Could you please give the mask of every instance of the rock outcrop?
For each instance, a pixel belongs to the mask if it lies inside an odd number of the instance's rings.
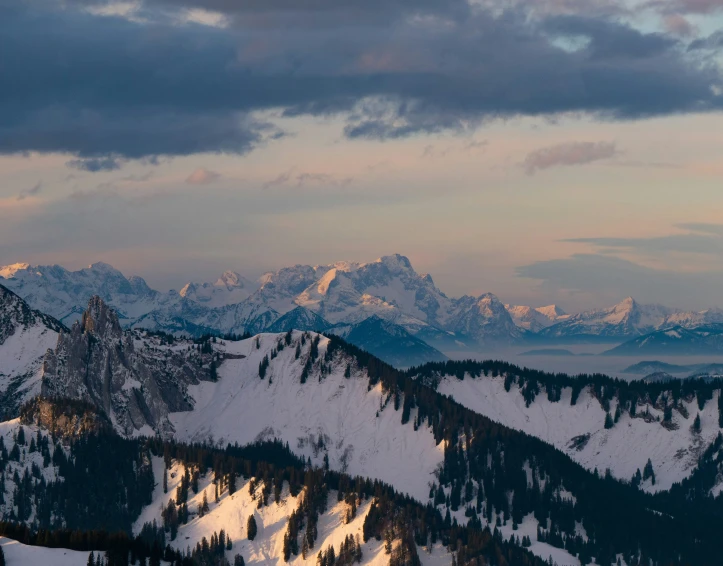
[[[167,417],[170,412],[192,410],[192,402],[187,392],[187,386],[212,378],[213,353],[184,348],[158,348],[144,339],[141,332],[122,330],[117,314],[97,295],[90,300],[82,319],[74,324],[70,331],[61,333],[56,348],[47,352],[44,359],[41,392],[44,397],[79,399],[93,404],[105,413],[118,431],[128,436],[140,434],[171,434],[172,428]]]

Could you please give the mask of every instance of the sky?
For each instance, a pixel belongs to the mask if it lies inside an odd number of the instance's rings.
[[[180,288],[185,282],[212,280],[228,268],[250,277],[288,265],[371,260],[394,252],[408,256],[417,271],[432,274],[437,285],[450,296],[495,292],[503,301],[538,306],[555,302],[569,310],[608,305],[629,296],[682,308],[723,306],[723,0],[273,0],[141,0],[123,3],[85,0],[0,0],[0,263],[60,264],[74,270],[99,260],[146,279],[156,289]]]

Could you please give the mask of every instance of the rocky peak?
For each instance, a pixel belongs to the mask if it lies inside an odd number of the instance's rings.
[[[215,285],[220,287],[221,286],[226,286],[227,288],[238,287],[244,287],[244,281],[241,275],[233,271],[225,271],[218,279]]]
[[[83,314],[80,326],[84,332],[94,334],[101,339],[121,339],[123,334],[116,312],[107,305],[98,295],[92,297],[89,301],[87,310]]]
[[[47,352],[43,361],[41,395],[50,398],[69,398],[91,403],[109,417],[120,432],[130,436],[142,430],[147,433],[152,429],[162,434],[170,432],[168,414],[174,411],[190,410],[191,406],[187,392],[187,386],[212,377],[211,366],[213,354],[187,350],[161,349],[160,344],[148,344],[147,339],[137,335],[135,341],[132,331],[123,331],[116,313],[97,295],[90,300],[80,322],[75,324],[71,332],[61,334],[55,349]]]

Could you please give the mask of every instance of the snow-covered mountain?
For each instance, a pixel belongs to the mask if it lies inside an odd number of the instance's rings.
[[[466,296],[454,301],[454,308],[447,324],[447,329],[462,337],[468,338],[481,346],[521,341],[526,334],[525,330],[516,325],[506,308],[495,295],[488,293],[477,297]]]
[[[84,311],[89,300],[93,296],[98,295],[115,308],[122,320],[129,322],[163,305],[177,300],[178,293],[163,294],[149,288],[142,278],[135,276],[127,278],[119,271],[107,264],[99,262],[77,271],[70,271],[58,265],[46,266],[32,266],[28,264],[15,264],[0,268],[0,277],[4,278],[3,284],[20,296],[33,308],[50,315],[68,325],[79,319]]]
[[[32,309],[16,294],[0,285],[0,412],[4,414],[16,407],[26,393],[38,393],[41,367],[43,356],[48,348],[54,347],[63,328],[61,323],[49,316]]]
[[[504,425],[537,437],[553,445],[589,470],[610,470],[613,476],[622,480],[629,480],[651,460],[656,482],[646,481],[640,486],[649,491],[668,490],[675,483],[687,478],[694,471],[703,452],[713,443],[720,433],[719,389],[713,393],[713,399],[703,399],[703,409],[694,395],[673,402],[674,395],[660,386],[653,397],[627,394],[637,401],[633,412],[614,394],[606,401],[600,397],[600,388],[588,383],[575,391],[571,385],[544,390],[531,397],[530,392],[537,389],[525,380],[524,371],[509,365],[506,371],[480,371],[481,365],[476,368],[480,373],[461,370],[462,374],[447,375],[443,372],[419,378],[430,382],[440,393],[450,396],[463,405]],[[669,420],[665,420],[665,403],[672,405]],[[700,419],[700,430],[695,430],[694,423],[698,415]],[[723,488],[723,481],[719,477],[718,484]],[[612,415],[606,424],[606,414]]]
[[[587,337],[611,338],[616,339],[644,334],[664,325],[670,316],[678,312],[660,305],[642,305],[636,301],[631,296],[612,307],[587,311],[568,316],[559,322],[541,330],[539,336],[547,338],[565,339]]]
[[[516,324],[520,327],[533,332],[537,332],[554,324],[568,315],[558,305],[552,305],[536,308],[528,306],[506,304],[505,307],[510,314]]]
[[[189,282],[179,291],[179,295],[191,301],[210,307],[221,307],[242,302],[248,298],[260,285],[245,278],[236,272],[226,270],[215,283],[204,283],[200,284]]]
[[[188,283],[179,292],[171,291],[164,293],[150,289],[142,278],[125,276],[107,264],[97,263],[78,271],[69,271],[59,266],[35,266],[16,264],[0,268],[0,281],[27,301],[32,307],[69,324],[79,319],[90,297],[97,295],[116,310],[124,327],[141,328],[188,336],[200,336],[208,333],[237,335],[283,330],[296,326],[306,330],[325,331],[333,327],[349,329],[373,316],[400,327],[413,336],[442,351],[479,350],[529,341],[560,342],[587,340],[620,341],[674,326],[688,328],[723,323],[723,309],[683,311],[658,305],[643,305],[629,297],[613,307],[591,310],[569,315],[555,305],[535,308],[527,306],[503,304],[493,293],[451,299],[437,287],[430,275],[417,273],[406,257],[396,254],[365,263],[345,262],[317,266],[297,265],[266,273],[255,282],[229,270],[212,283]]]
[[[35,266],[17,264],[0,269],[4,282],[36,308],[71,323],[79,318],[91,296],[98,295],[118,312],[124,326],[197,336],[209,332],[228,334],[256,333],[288,326],[290,320],[311,329],[323,330],[332,325],[352,326],[374,316],[399,326],[434,346],[459,348],[519,341],[525,332],[515,325],[504,307],[493,294],[451,299],[436,287],[430,275],[419,275],[406,257],[397,254],[366,263],[340,262],[323,266],[296,265],[265,274],[255,284],[234,272],[226,272],[214,283],[188,283],[178,292],[161,293],[150,289],[142,278],[127,277],[107,264],[97,263],[78,271],[69,271],[59,266]]]

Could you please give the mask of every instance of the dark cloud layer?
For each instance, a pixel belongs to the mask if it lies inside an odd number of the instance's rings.
[[[0,153],[35,151],[73,153],[86,171],[115,160],[208,152],[243,153],[280,134],[274,127],[253,118],[258,111],[279,107],[288,115],[342,115],[347,121],[346,136],[381,139],[446,130],[471,130],[489,118],[583,112],[610,119],[633,119],[684,112],[721,110],[723,101],[711,86],[720,83],[720,70],[695,61],[677,40],[660,34],[647,34],[608,19],[567,16],[531,20],[519,9],[489,11],[460,1],[315,0],[311,2],[206,0],[202,3],[154,0],[143,6],[144,22],[91,15],[74,4],[64,9],[40,0],[21,3],[0,1]],[[227,28],[175,23],[165,16],[179,6],[203,6],[227,12],[230,22]],[[574,51],[557,46],[557,39],[584,38],[584,47]]]
[[[65,164],[69,167],[90,172],[111,171],[116,170],[122,167],[122,160],[116,158],[109,155],[109,156],[98,157],[90,158],[76,159],[70,160]]]

